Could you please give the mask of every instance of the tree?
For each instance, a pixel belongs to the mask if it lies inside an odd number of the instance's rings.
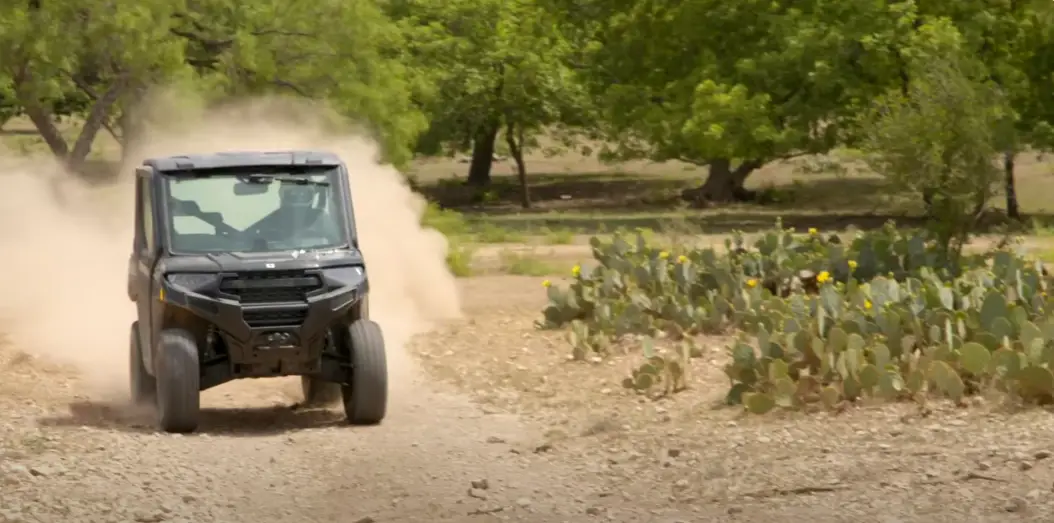
[[[105,126],[108,117],[120,98],[136,83],[161,78],[183,63],[182,43],[170,37],[165,25],[156,21],[169,19],[181,6],[179,2],[152,0],[91,0],[85,3],[54,2],[31,0],[27,2],[9,2],[0,8],[0,55],[4,56],[2,76],[8,79],[11,91],[21,108],[32,121],[50,150],[73,171],[79,170],[90,152],[96,136]],[[56,102],[64,100],[75,105],[85,103],[84,123],[71,145],[55,122]],[[80,99],[71,93],[82,93],[88,100]]]
[[[967,53],[961,35],[948,20],[939,19],[920,26],[909,56],[907,89],[894,89],[879,99],[863,119],[861,128],[867,130],[863,144],[869,165],[900,189],[931,196],[931,228],[936,234],[938,244],[945,247],[949,261],[957,261],[972,229],[992,196],[1001,174],[992,159],[1004,150],[1013,139],[1008,132],[1014,126],[1014,116],[1004,91],[989,79],[988,69]]]
[[[503,131],[511,155],[516,162],[523,190],[523,206],[530,204],[524,155],[529,148],[537,146],[536,135],[542,131],[567,130],[588,120],[589,104],[576,73],[570,66],[570,58],[578,51],[565,37],[555,17],[533,0],[409,0],[389,7],[403,22],[413,41],[412,55],[423,78],[436,87],[422,103],[431,118],[431,125],[419,144],[419,151],[433,154],[443,150],[452,152],[472,148],[468,182],[475,185],[488,185],[498,136]]]
[[[1011,144],[1004,157],[1004,178],[1007,212],[1010,217],[1020,219],[1014,175],[1014,156],[1028,146],[1045,152],[1054,149],[1054,90],[1054,78],[1050,73],[1054,68],[1054,6],[1048,2],[1011,2],[1011,6],[1023,4],[1029,7],[1016,12],[1019,23],[1014,40],[1005,52],[1014,73],[1014,82],[1009,84],[1003,79],[1008,75],[998,74],[992,79],[1001,85],[1006,85],[1017,119]]]
[[[322,100],[369,131],[380,142],[389,161],[407,161],[411,145],[427,122],[411,101],[409,76],[402,62],[403,35],[374,2],[367,0],[277,1],[232,4],[225,0],[136,1],[128,0],[94,0],[80,4],[32,1],[0,8],[0,53],[5,57],[0,78],[8,78],[12,92],[54,154],[75,170],[83,163],[99,130],[107,129],[122,143],[134,140],[141,117],[135,111],[147,88],[179,81],[206,84],[217,97],[276,92]],[[55,124],[56,111],[78,111],[85,123],[71,146]]]
[[[401,56],[406,43],[398,27],[388,19],[375,2],[367,0],[280,1],[276,0],[232,4],[226,0],[186,0],[186,8],[174,12],[167,29],[172,37],[186,46],[185,62],[214,98],[271,93],[279,93],[322,101],[353,121],[379,141],[387,160],[399,163],[409,160],[410,146],[426,124],[423,114],[412,105],[410,77]],[[127,105],[133,109],[136,100],[131,99]]]
[[[1038,0],[1016,0],[1005,2],[968,0],[955,2],[937,2],[919,3],[918,24],[926,20],[945,20],[953,25],[960,36],[959,43],[963,52],[978,59],[987,70],[984,76],[1003,92],[1015,113],[1016,119],[1013,127],[1005,130],[1006,150],[1002,151],[1007,214],[1012,218],[1019,218],[1014,179],[1015,155],[1029,147],[1048,151],[1054,144],[1049,122],[1054,118],[1054,83],[1048,74],[1054,68],[1053,39],[1054,7],[1051,3]]]
[[[743,186],[749,175],[767,162],[799,155],[825,152],[847,139],[859,106],[897,81],[896,50],[908,31],[913,13],[909,3],[872,2],[865,0],[832,0],[744,2],[648,0],[597,0],[561,4],[563,9],[594,41],[587,65],[592,88],[603,108],[604,134],[617,145],[607,152],[614,158],[647,158],[658,161],[677,160],[708,167],[709,177],[687,197],[718,202],[749,199],[754,195]]]

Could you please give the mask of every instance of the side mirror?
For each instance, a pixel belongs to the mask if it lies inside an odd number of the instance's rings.
[[[249,195],[257,195],[267,193],[270,184],[238,182],[233,187],[233,191],[234,195],[242,196]]]

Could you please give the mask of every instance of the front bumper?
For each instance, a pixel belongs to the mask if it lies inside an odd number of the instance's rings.
[[[236,300],[209,296],[166,282],[164,286],[164,301],[166,305],[182,308],[212,324],[225,343],[232,377],[254,377],[308,374],[319,371],[323,351],[326,347],[331,325],[339,318],[347,315],[352,307],[365,296],[366,285],[345,287],[311,296],[304,303],[244,304]]]

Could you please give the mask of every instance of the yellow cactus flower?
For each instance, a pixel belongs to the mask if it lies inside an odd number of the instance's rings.
[[[549,288],[551,285],[552,284],[550,280],[547,279],[542,282],[542,286],[546,288]]]
[[[661,251],[659,254],[659,258],[664,259],[668,259],[669,257],[669,252],[665,251]]]
[[[687,262],[688,261],[688,257],[684,255],[679,255],[677,259],[677,262],[682,264]]]
[[[818,234],[818,230],[815,228],[809,228],[808,231],[809,234],[814,236]]]
[[[748,287],[752,288],[756,287],[758,283],[757,279],[748,279],[746,283]]]
[[[830,280],[831,276],[829,272],[827,271],[821,271],[818,275],[817,277],[817,281],[822,284]]]
[[[872,308],[873,306],[871,301],[869,300],[865,300],[864,304],[864,308],[867,310],[873,309]]]
[[[571,272],[574,277],[579,277],[581,273],[581,266],[576,264],[572,267]]]
[[[858,262],[854,260],[849,260],[848,263],[850,270],[854,270],[858,267]]]

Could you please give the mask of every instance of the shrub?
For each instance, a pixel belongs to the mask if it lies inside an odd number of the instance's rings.
[[[928,227],[939,239],[949,257],[957,259],[971,232],[976,227],[1003,174],[992,161],[995,157],[1008,149],[1012,135],[1013,113],[1001,88],[988,79],[988,71],[971,56],[963,55],[954,37],[944,43],[953,46],[929,49],[910,60],[907,72],[910,78],[905,92],[897,89],[878,99],[862,118],[864,158],[872,169],[886,178],[895,188],[916,193],[926,201],[930,220]],[[942,23],[928,29],[958,33]]]

